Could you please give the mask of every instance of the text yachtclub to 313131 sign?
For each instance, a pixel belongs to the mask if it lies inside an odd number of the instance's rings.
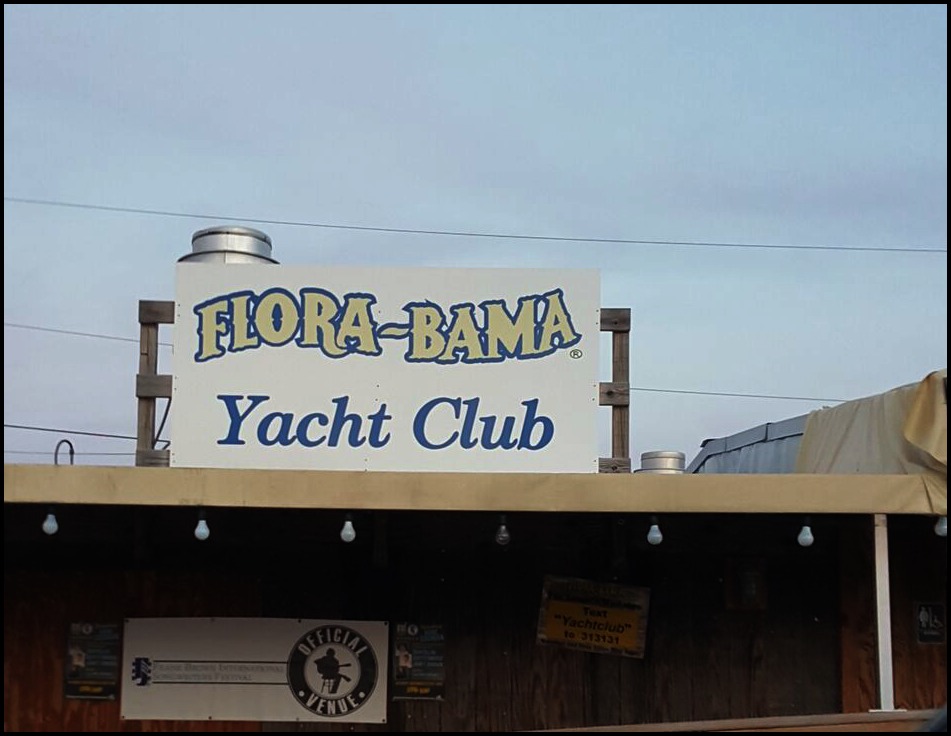
[[[494,472],[597,472],[600,284],[597,270],[395,269],[182,263],[177,267],[171,465],[185,467]]]

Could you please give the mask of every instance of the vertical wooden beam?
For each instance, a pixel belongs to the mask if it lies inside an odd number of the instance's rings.
[[[599,472],[626,473],[631,472],[630,448],[629,371],[629,336],[631,320],[629,308],[601,308],[600,313],[600,331],[612,333],[612,382],[600,384],[599,405],[612,407],[612,458],[599,458]]]
[[[612,410],[612,458],[628,458],[630,454],[630,410],[629,405],[613,405]],[[612,352],[612,381],[629,385],[629,331],[619,331],[613,331]]]
[[[136,466],[168,466],[168,450],[154,450],[155,439],[156,401],[157,397],[171,397],[171,376],[157,376],[158,364],[159,324],[173,324],[175,319],[175,303],[170,301],[139,300],[138,319],[140,326],[140,347],[139,366],[136,384],[137,407]]]
[[[136,465],[144,465],[143,456],[153,449],[156,412],[156,397],[138,397],[137,424]],[[140,328],[140,350],[138,376],[153,376],[157,374],[158,364],[158,341],[159,327],[157,323],[141,323]]]

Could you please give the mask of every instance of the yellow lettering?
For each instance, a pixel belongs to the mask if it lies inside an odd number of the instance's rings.
[[[449,332],[443,352],[438,358],[438,362],[447,363],[455,363],[458,359],[454,352],[458,349],[465,351],[462,357],[463,361],[479,360],[485,357],[483,352],[478,329],[475,323],[472,305],[458,305],[451,308],[453,319],[448,331]]]
[[[223,298],[204,305],[195,309],[198,316],[199,351],[195,358],[198,362],[222,356],[225,352],[220,344],[219,335],[227,334],[228,326],[224,321],[219,319],[219,315],[227,314],[229,310],[229,301]]]
[[[510,318],[502,303],[488,303],[483,305],[486,315],[486,346],[487,358],[497,359],[501,356],[499,348],[503,348],[507,356],[524,355],[535,355],[538,351],[534,343],[534,317],[535,297],[529,296],[520,299],[518,309],[514,318]]]
[[[338,305],[331,295],[325,292],[309,290],[302,292],[302,326],[300,339],[298,344],[304,347],[320,347],[328,356],[337,357],[344,355],[346,351],[338,346],[336,328],[331,321],[336,315],[338,310]]]
[[[553,348],[555,335],[560,336],[559,346],[563,346],[580,338],[572,327],[563,299],[562,290],[557,290],[546,295],[547,305],[539,345],[540,350],[545,351]]]
[[[379,355],[381,350],[376,338],[374,327],[374,322],[370,309],[376,298],[372,297],[351,295],[347,299],[337,338],[340,347],[346,347],[348,339],[356,343],[355,352],[371,355]]]
[[[439,331],[443,318],[441,313],[437,306],[430,304],[413,304],[406,307],[410,314],[411,327],[410,340],[410,348],[407,356],[407,360],[416,361],[434,360],[442,354],[445,346],[445,339]]]
[[[285,292],[279,291],[272,291],[263,295],[258,303],[254,318],[257,331],[263,341],[272,345],[281,345],[289,341],[297,331],[299,318],[297,305],[293,298]]]
[[[251,332],[249,318],[249,306],[250,296],[246,294],[235,295],[232,301],[233,325],[231,350],[240,350],[259,347],[260,343],[259,337]]]

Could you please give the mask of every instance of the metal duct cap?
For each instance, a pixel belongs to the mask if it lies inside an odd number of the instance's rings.
[[[252,228],[229,226],[217,226],[195,232],[192,237],[192,252],[178,259],[181,262],[242,264],[267,263],[274,264],[278,263],[272,256],[272,242],[267,234]]]
[[[676,451],[654,451],[641,454],[641,467],[637,472],[660,474],[682,474],[685,470],[685,457],[684,453]]]

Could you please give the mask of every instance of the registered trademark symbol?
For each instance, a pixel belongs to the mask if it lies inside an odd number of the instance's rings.
[[[582,358],[583,354],[582,350],[578,349],[574,349],[569,352],[569,356],[573,359],[577,359]]]

